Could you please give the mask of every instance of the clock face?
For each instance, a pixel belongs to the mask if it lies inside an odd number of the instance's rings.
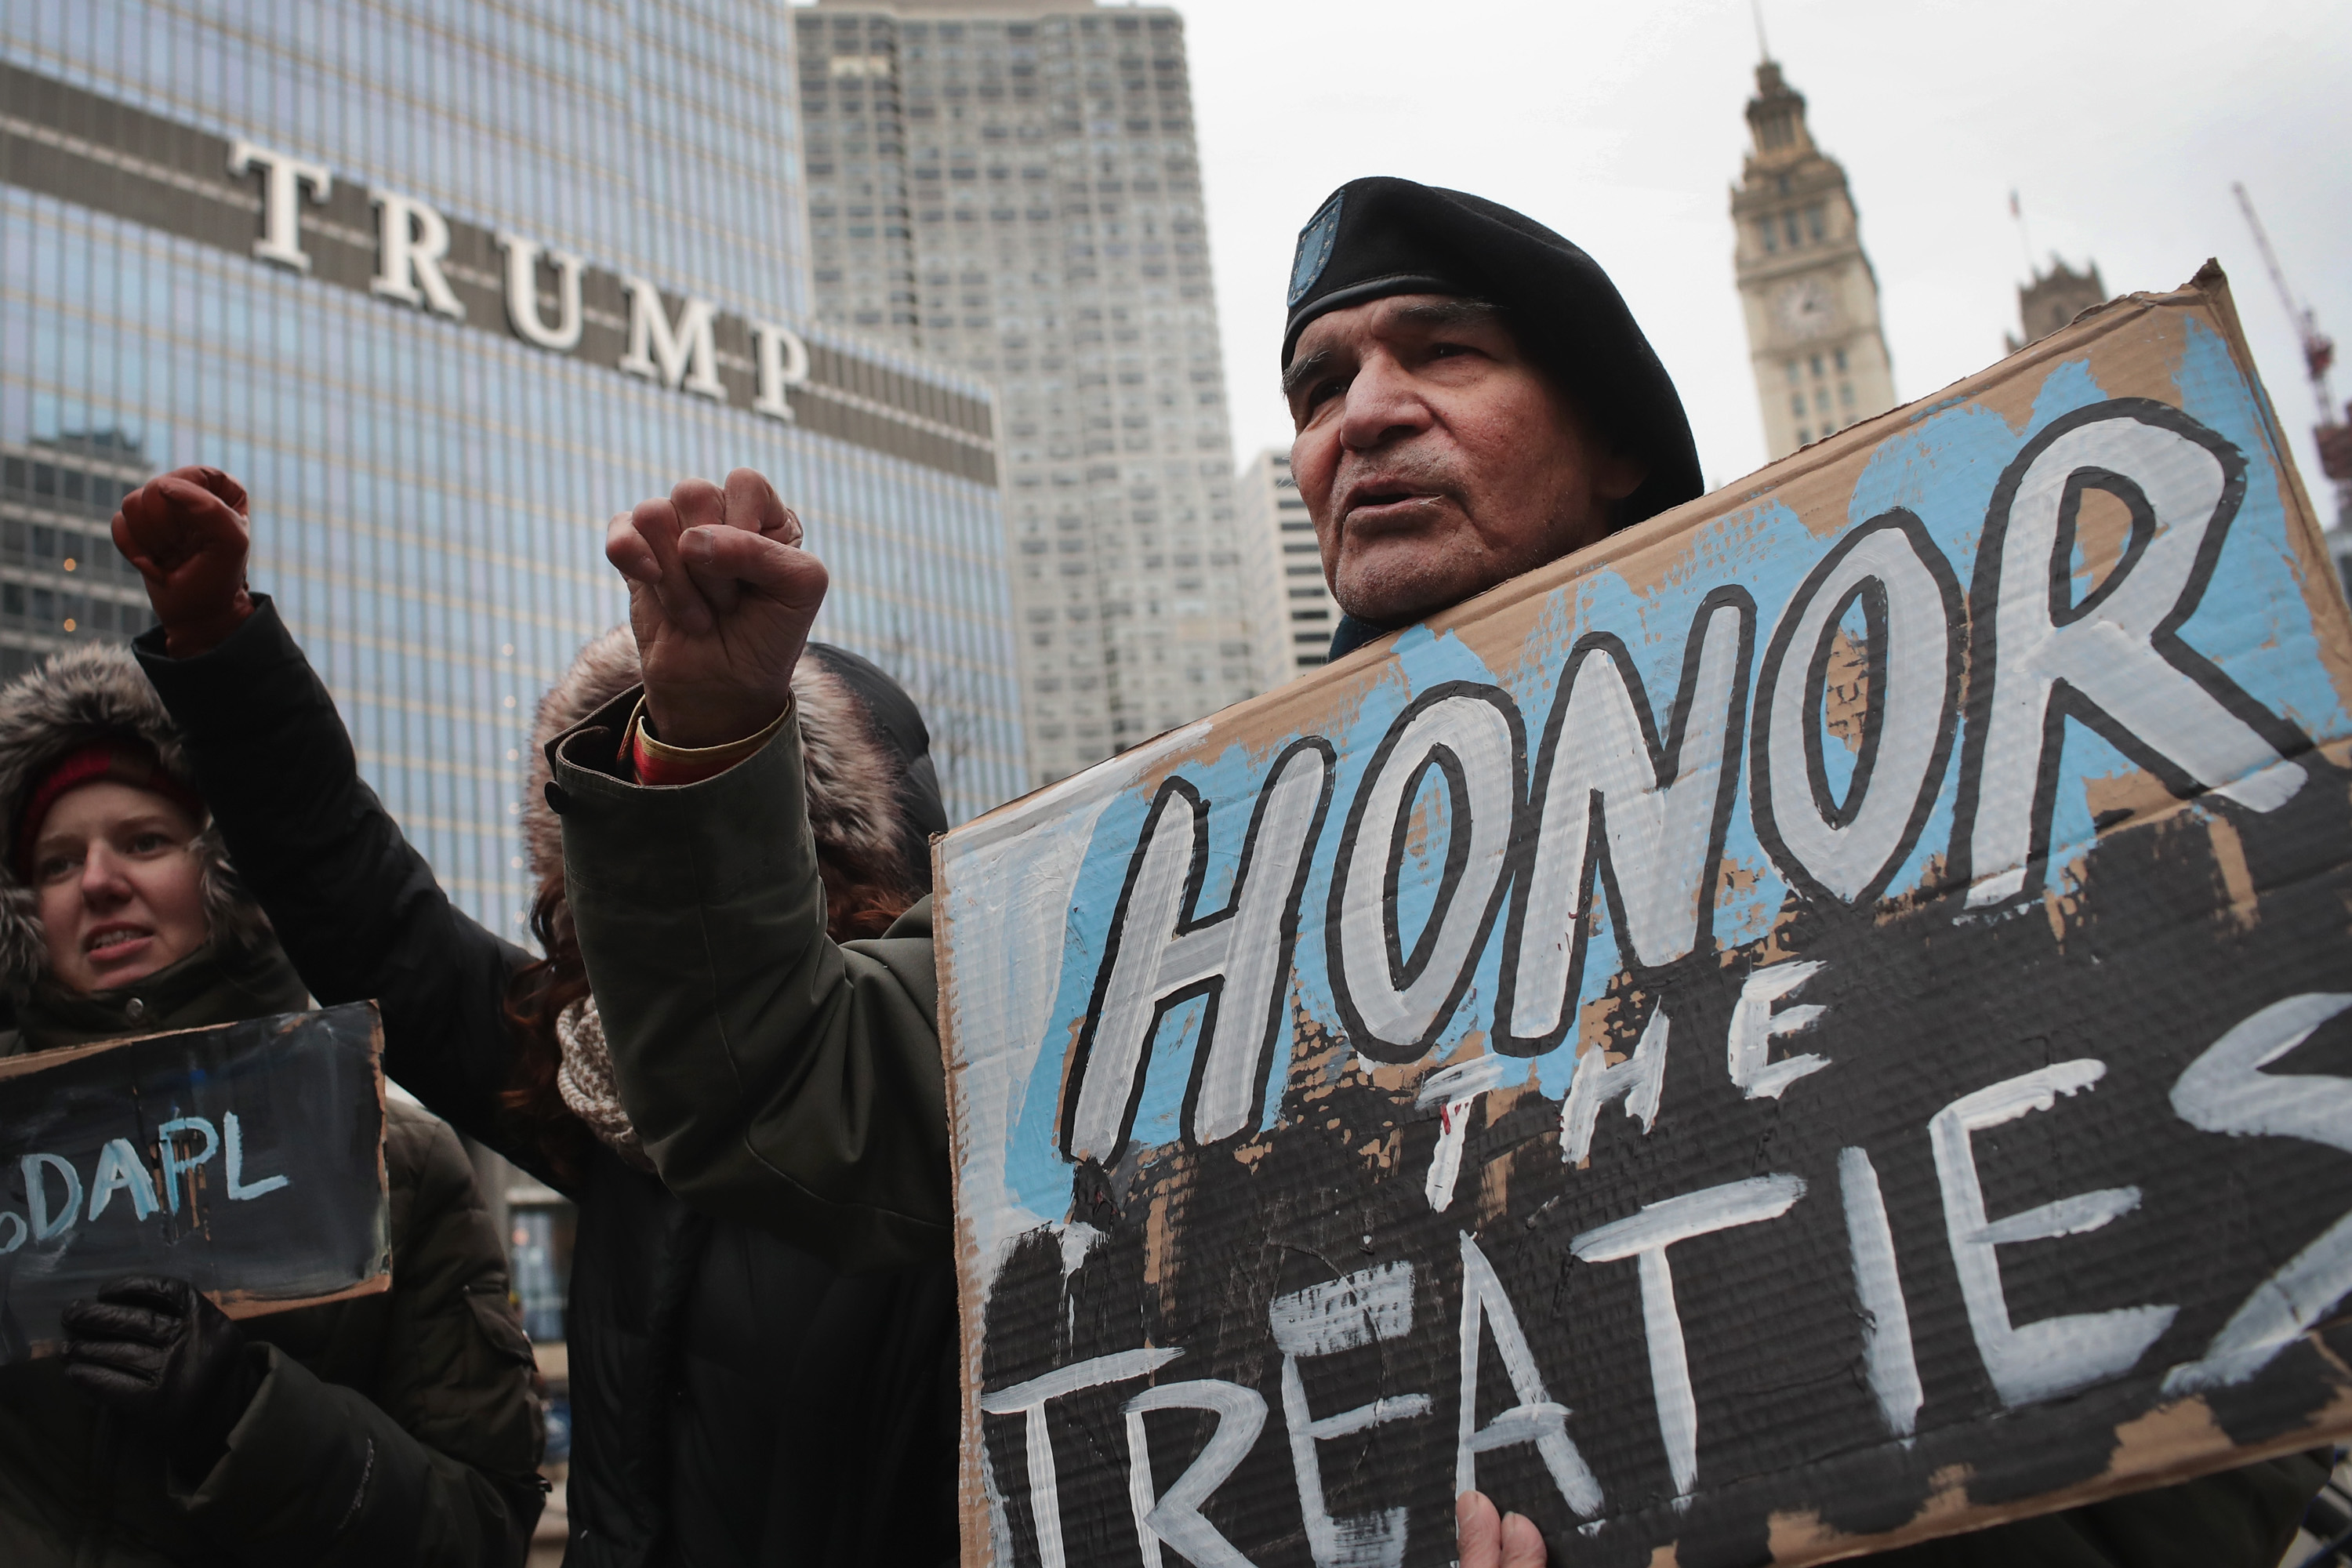
[[[1782,330],[1796,339],[1809,339],[1818,336],[1834,326],[1835,302],[1826,284],[1819,279],[1804,279],[1788,284],[1775,298],[1774,309]]]

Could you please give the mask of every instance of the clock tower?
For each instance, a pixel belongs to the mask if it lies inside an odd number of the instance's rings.
[[[1784,81],[1780,65],[1768,58],[1757,67],[1757,93],[1745,110],[1754,142],[1730,200],[1736,232],[1736,269],[1770,458],[1775,458],[1895,405],[1891,366],[1882,333],[1875,276],[1859,242],[1857,219],[1843,168],[1815,147],[1806,123],[1806,100]]]

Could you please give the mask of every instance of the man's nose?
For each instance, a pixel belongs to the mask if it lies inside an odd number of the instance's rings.
[[[1417,433],[1430,425],[1433,415],[1409,374],[1386,355],[1373,355],[1360,366],[1348,385],[1340,435],[1343,445],[1350,450],[1368,451]]]

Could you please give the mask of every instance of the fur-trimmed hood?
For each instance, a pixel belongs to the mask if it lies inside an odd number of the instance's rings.
[[[164,773],[198,800],[202,796],[174,723],[128,647],[94,643],[58,654],[0,689],[0,987],[21,999],[47,973],[48,963],[36,891],[19,876],[15,841],[30,793],[58,763],[86,745],[111,738],[135,740],[152,751]],[[267,918],[239,886],[216,828],[208,820],[194,847],[202,868],[204,899],[215,945],[226,954],[244,954],[274,945]]]
[[[927,890],[929,879],[928,837],[947,827],[928,752],[928,736],[911,700],[877,668],[846,650],[812,642],[796,666],[792,683],[806,769],[808,816],[819,858],[896,861],[903,868],[911,897]],[[561,824],[547,803],[547,743],[642,681],[634,634],[622,625],[585,645],[566,674],[542,697],[536,714],[521,818],[530,867],[541,889],[561,888],[563,877]]]

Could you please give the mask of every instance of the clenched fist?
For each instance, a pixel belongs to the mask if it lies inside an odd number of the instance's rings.
[[[695,479],[612,520],[605,546],[608,558],[628,581],[632,625],[640,652],[647,710],[656,737],[669,745],[700,749],[755,735],[780,716],[789,701],[791,677],[828,585],[822,563],[800,548],[801,524],[761,474],[740,468],[730,473],[723,488]]]
[[[247,494],[242,486],[221,469],[189,466],[154,479],[125,497],[110,525],[117,550],[140,572],[173,658],[193,657],[215,647],[253,612],[245,577],[250,544]]]

